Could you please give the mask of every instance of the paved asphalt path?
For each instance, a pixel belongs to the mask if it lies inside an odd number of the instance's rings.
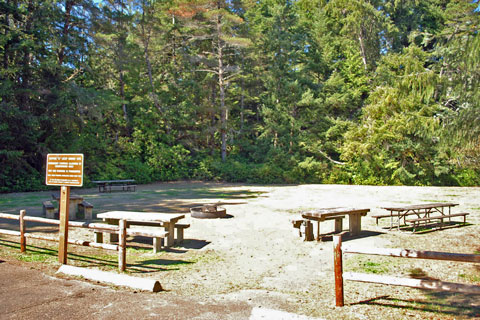
[[[64,320],[85,319],[219,319],[291,319],[302,320],[310,318],[280,311],[262,308],[255,308],[244,302],[221,302],[215,301],[207,302],[163,293],[138,292],[128,289],[107,287],[93,282],[53,277],[45,274],[40,271],[4,261],[0,259],[0,319],[60,319]]]

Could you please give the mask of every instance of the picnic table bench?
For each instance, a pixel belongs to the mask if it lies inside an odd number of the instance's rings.
[[[399,231],[403,221],[403,225],[411,224],[413,228],[414,233],[419,225],[423,223],[426,225],[435,221],[440,221],[440,227],[443,227],[445,218],[449,220],[453,217],[457,217],[464,216],[464,224],[466,224],[466,217],[470,213],[451,213],[451,208],[459,205],[456,203],[441,202],[439,203],[430,203],[397,207],[383,207],[383,209],[390,211],[390,214],[371,216],[376,219],[377,225],[379,219],[389,217],[390,219],[390,230],[396,225]],[[448,211],[444,210],[448,208]]]
[[[134,237],[136,236],[147,237],[152,238],[153,253],[158,253],[161,249],[162,246],[164,246],[163,239],[169,236],[169,232],[153,227],[134,227],[130,226],[126,228],[126,235]],[[118,241],[118,236],[117,231],[113,231],[107,228],[94,231],[94,243],[103,243],[103,233],[108,233],[113,237],[115,241]],[[101,224],[97,224],[97,226],[101,226]],[[105,224],[106,227],[110,224]]]
[[[463,224],[466,225],[466,216],[470,214],[468,213],[458,213],[454,214],[442,215],[432,217],[432,216],[422,218],[412,219],[407,219],[406,222],[411,223],[413,227],[413,232],[415,233],[416,232],[416,228],[420,226],[422,222],[426,225],[431,222],[434,221],[439,220],[440,222],[440,229],[444,227],[444,220],[448,218],[450,222],[452,217],[459,217],[463,216]]]
[[[119,180],[101,180],[91,181],[96,184],[97,184],[99,192],[111,192],[113,188],[114,189],[118,189],[122,191],[136,191],[136,189],[135,180],[131,179],[123,179]]]

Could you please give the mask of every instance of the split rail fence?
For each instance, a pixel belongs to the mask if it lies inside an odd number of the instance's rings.
[[[119,237],[118,245],[112,244],[107,244],[81,240],[72,240],[68,239],[68,243],[71,244],[118,251],[118,267],[121,272],[125,271],[126,267],[126,233],[127,225],[125,220],[120,220],[118,226],[99,223],[68,221],[68,227],[79,228],[84,228],[91,229],[97,232],[114,232],[118,233]],[[26,216],[26,210],[21,210],[19,215],[0,213],[0,218],[14,220],[19,220],[19,231],[0,229],[0,234],[5,234],[20,237],[20,248],[21,252],[26,252],[26,238],[50,241],[59,241],[58,237],[34,234],[26,232],[26,221],[57,225],[61,224],[59,220],[38,217]]]
[[[409,287],[441,291],[457,292],[471,294],[480,294],[480,286],[465,284],[423,279],[407,278],[370,274],[349,272],[343,272],[343,254],[349,253],[358,254],[380,255],[384,256],[408,258],[440,260],[476,263],[480,263],[480,254],[466,254],[428,251],[419,251],[407,249],[389,248],[369,248],[349,246],[342,245],[342,239],[340,234],[333,237],[334,247],[334,261],[335,283],[336,306],[344,306],[344,288],[343,281],[345,280],[365,282]]]

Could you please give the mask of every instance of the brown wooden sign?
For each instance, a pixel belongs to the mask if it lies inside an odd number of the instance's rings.
[[[46,185],[65,186],[72,186],[81,187],[83,184],[83,167],[84,159],[83,154],[47,154],[46,177]]]

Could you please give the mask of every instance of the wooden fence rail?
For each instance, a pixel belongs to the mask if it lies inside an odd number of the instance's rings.
[[[369,248],[349,246],[342,245],[341,235],[337,235],[333,236],[334,250],[335,293],[336,297],[336,306],[344,306],[344,295],[343,280],[366,282],[390,285],[405,286],[414,288],[475,294],[480,294],[480,286],[474,285],[447,282],[436,280],[431,280],[395,277],[390,276],[366,274],[362,273],[343,272],[343,254],[348,253],[378,255],[407,258],[441,260],[465,262],[476,263],[480,263],[480,255],[476,254],[466,254],[426,251],[419,251],[406,249],[384,248]]]
[[[68,240],[69,244],[79,245],[118,251],[119,258],[118,263],[120,271],[125,271],[126,267],[126,223],[124,222],[119,224],[119,226],[109,225],[97,223],[69,221],[67,226],[71,227],[92,229],[98,232],[107,231],[119,233],[119,245],[107,244],[93,242],[80,240]],[[16,231],[4,229],[0,229],[0,234],[12,235],[20,237],[20,247],[21,252],[26,252],[26,238],[45,240],[48,241],[59,241],[57,237],[53,237],[42,235],[38,235],[26,232],[26,228],[25,223],[26,221],[57,225],[60,224],[59,220],[27,216],[25,210],[21,210],[19,215],[0,213],[0,218],[14,220],[19,220],[20,231]]]

